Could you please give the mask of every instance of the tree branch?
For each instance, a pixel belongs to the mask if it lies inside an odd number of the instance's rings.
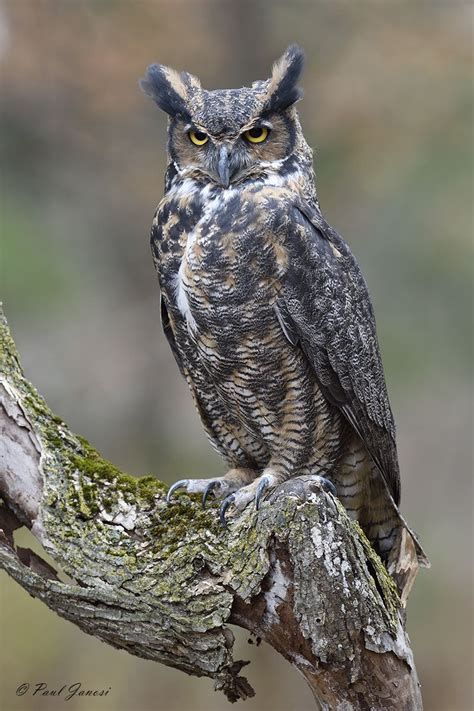
[[[152,477],[138,479],[124,474],[104,459],[83,439],[73,434],[61,419],[55,416],[24,376],[2,311],[0,327],[0,493],[5,503],[0,510],[0,566],[31,594],[88,633],[130,653],[175,667],[193,675],[211,677],[231,702],[255,693],[240,671],[245,662],[232,660],[233,635],[227,624],[238,624],[269,643],[303,674],[323,709],[422,709],[419,685],[395,585],[357,524],[351,522],[338,500],[317,488],[308,477],[290,480],[268,499],[257,513],[251,506],[230,521],[229,531],[220,528],[214,505],[204,512],[195,496],[182,495],[170,506],[165,503],[166,486]],[[26,524],[56,563],[56,570],[31,551],[14,546],[14,529]]]

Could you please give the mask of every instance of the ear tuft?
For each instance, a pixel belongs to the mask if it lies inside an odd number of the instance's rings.
[[[267,92],[267,99],[263,110],[267,113],[278,110],[284,110],[296,102],[302,95],[302,91],[296,86],[302,71],[304,62],[304,51],[298,46],[294,44],[289,46],[281,58],[276,61],[273,66],[272,73]]]
[[[188,107],[188,88],[192,86],[195,87],[199,85],[199,81],[194,77],[184,72],[180,73],[170,68],[163,65],[153,64],[148,67],[144,78],[139,81],[139,84],[144,93],[151,97],[159,107],[171,116],[179,116],[186,120],[190,120],[190,115]]]

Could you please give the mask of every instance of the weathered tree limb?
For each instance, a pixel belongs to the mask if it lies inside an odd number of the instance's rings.
[[[257,513],[251,506],[232,520],[226,532],[218,524],[215,507],[203,512],[196,498],[181,494],[171,506],[165,504],[166,486],[152,477],[137,479],[124,474],[104,459],[83,439],[71,433],[63,421],[52,414],[42,398],[23,376],[14,344],[2,312],[0,330],[0,493],[5,503],[0,510],[0,564],[24,589],[85,631],[114,646],[198,676],[210,676],[231,701],[254,695],[250,684],[239,673],[245,662],[232,660],[233,634],[226,624],[237,623],[269,643],[303,674],[320,704],[324,709],[421,709],[421,697],[413,659],[395,586],[358,526],[351,522],[337,499],[315,487],[310,495],[301,478],[288,482]],[[13,531],[24,524],[29,528],[57,564],[56,570],[31,551],[14,546]]]

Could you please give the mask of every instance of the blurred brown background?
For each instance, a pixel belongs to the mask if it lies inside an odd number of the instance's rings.
[[[211,451],[159,327],[157,285],[147,238],[154,209],[162,194],[166,119],[140,92],[136,81],[150,62],[157,61],[197,73],[207,88],[238,86],[269,75],[271,62],[295,40],[306,49],[305,97],[299,106],[305,133],[315,152],[320,201],[326,218],[348,239],[361,264],[372,293],[390,393],[398,425],[403,512],[420,535],[434,567],[419,576],[408,607],[408,625],[428,711],[465,711],[472,708],[472,538],[470,369],[471,365],[472,125],[472,4],[468,2],[319,2],[140,0],[0,0],[1,295],[28,375],[58,414],[122,468],[140,475],[151,472],[168,482],[182,476],[223,474],[223,465]],[[106,699],[73,699],[66,704],[71,711],[195,711],[228,709],[226,700],[212,691],[211,681],[193,678],[110,648],[65,622],[2,576],[1,706],[4,711],[63,708],[65,701],[15,696],[19,683],[45,681],[50,688],[80,680],[86,688],[113,688]],[[249,646],[242,632],[235,655],[253,660],[247,672],[258,696],[240,707],[250,710],[305,711],[314,705],[301,677],[269,648]]]

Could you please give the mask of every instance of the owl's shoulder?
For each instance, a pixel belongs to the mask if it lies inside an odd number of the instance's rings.
[[[155,259],[165,258],[167,254],[172,253],[177,255],[182,253],[188,237],[202,216],[205,203],[200,187],[193,181],[187,180],[171,186],[158,205],[152,224],[151,235],[151,241],[152,249]]]
[[[184,215],[198,219],[202,211],[206,198],[205,191],[202,185],[195,181],[190,179],[185,179],[171,185],[158,205],[154,221],[158,224],[163,225],[172,217]]]

